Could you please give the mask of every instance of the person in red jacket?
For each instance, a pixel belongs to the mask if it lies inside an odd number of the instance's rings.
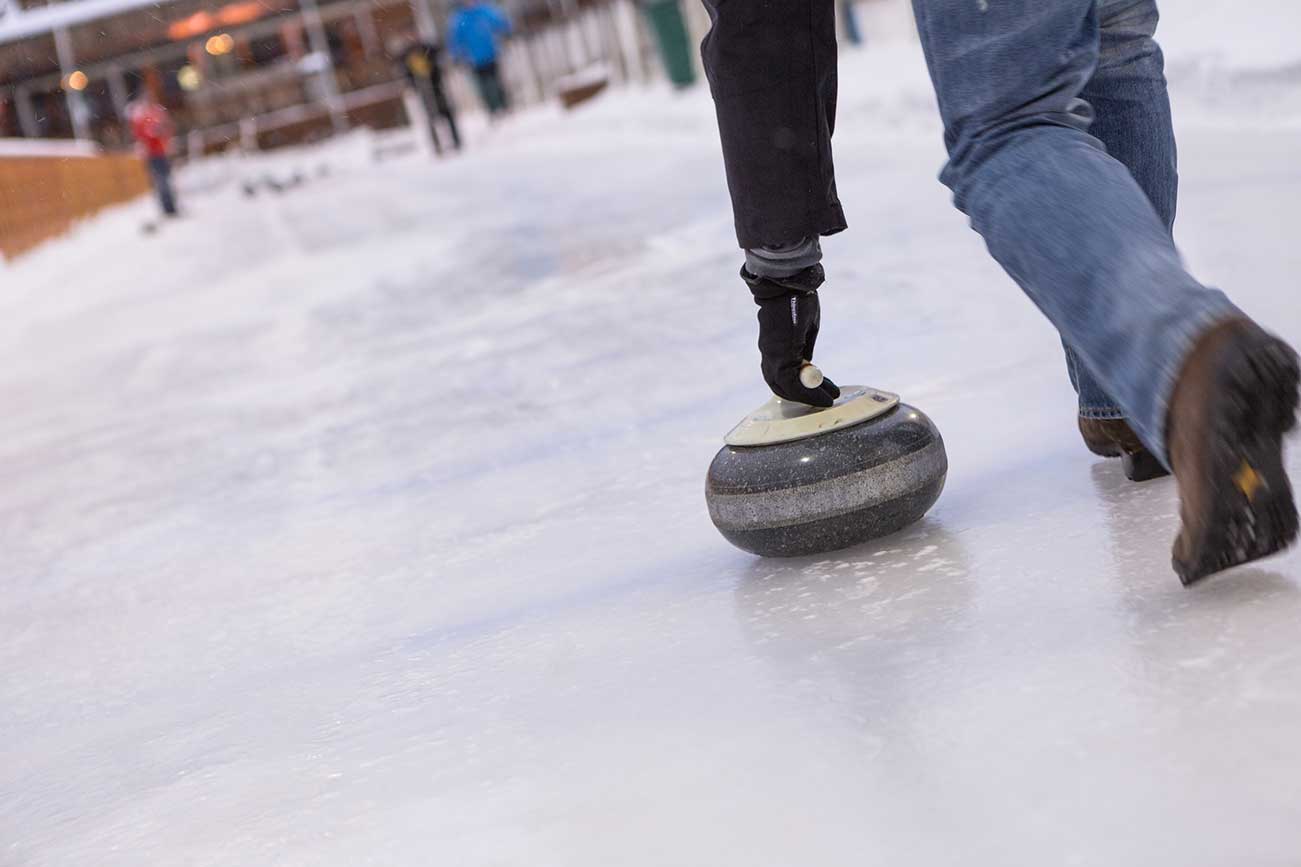
[[[167,109],[153,97],[150,88],[144,88],[139,97],[127,105],[127,116],[132,134],[137,143],[137,150],[145,161],[163,212],[167,217],[176,217],[178,213],[175,196],[171,181],[170,149],[174,131]]]

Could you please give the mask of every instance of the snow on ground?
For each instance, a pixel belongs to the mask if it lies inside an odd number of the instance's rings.
[[[54,157],[83,157],[94,156],[101,152],[99,147],[93,143],[64,140],[8,138],[0,138],[0,157],[27,157],[31,156]]]
[[[617,92],[573,116],[540,110],[483,133],[471,154],[436,164],[410,156],[372,164],[362,141],[326,149],[333,171],[283,195],[247,199],[220,171],[195,186],[186,220],[143,238],[148,202],[116,210],[0,272],[0,635],[0,864],[933,865],[1254,865],[1291,863],[1300,847],[1301,557],[1294,553],[1184,591],[1167,567],[1177,499],[1169,480],[1135,486],[1081,448],[1054,334],[992,263],[933,178],[942,157],[916,48],[884,45],[846,59],[837,161],[853,230],[831,240],[820,362],[833,377],[896,389],[929,411],[946,435],[952,468],[944,498],[924,521],[894,538],[825,558],[763,562],[728,547],[708,524],[702,477],[723,432],[762,398],[749,298],[739,281],[710,106],[705,93]],[[1170,45],[1183,138],[1182,244],[1196,269],[1294,342],[1301,342],[1298,130],[1289,109],[1257,112],[1249,79],[1229,124],[1197,58]],[[1242,40],[1244,4],[1220,4],[1221,19],[1196,19]],[[1293,99],[1299,82],[1278,72],[1264,91]],[[1296,13],[1266,5],[1281,29]],[[1173,33],[1188,0],[1166,10]]]

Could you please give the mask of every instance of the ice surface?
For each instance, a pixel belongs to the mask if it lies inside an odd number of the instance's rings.
[[[466,156],[436,164],[410,157],[371,164],[361,139],[323,151],[334,171],[282,197],[242,198],[234,175],[191,175],[190,217],[143,239],[147,202],[114,211],[0,273],[0,865],[201,865],[1270,865],[1294,863],[1301,848],[1301,560],[1293,553],[1183,591],[1167,565],[1177,500],[1169,480],[1134,486],[1080,445],[1055,336],[986,254],[933,178],[942,157],[916,48],[884,46],[846,60],[837,164],[853,230],[830,241],[820,364],[830,376],[891,387],[930,413],[944,432],[953,469],[933,514],[905,534],[830,557],[767,563],[730,548],[711,527],[703,500],[703,474],[725,431],[761,399],[751,303],[739,279],[710,105],[704,93],[615,92],[571,116],[539,111],[482,132]],[[1300,130],[1287,110],[1254,114],[1250,135],[1219,121],[1200,74],[1175,80],[1184,180],[1179,238],[1196,271],[1298,343]],[[1250,23],[1221,3],[1223,32],[1296,26],[1292,11]]]

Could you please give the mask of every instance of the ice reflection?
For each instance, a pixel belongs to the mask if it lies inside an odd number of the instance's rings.
[[[757,654],[777,671],[800,702],[832,703],[851,720],[872,732],[904,729],[919,700],[953,673],[955,652],[968,635],[969,616],[978,591],[961,537],[929,517],[908,530],[827,558],[800,558],[788,561],[756,561],[735,588],[737,614],[743,633]]]

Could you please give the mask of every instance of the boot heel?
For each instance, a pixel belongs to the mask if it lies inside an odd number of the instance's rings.
[[[1122,457],[1122,465],[1125,476],[1130,480],[1136,482],[1142,482],[1164,477],[1170,473],[1150,452],[1144,451],[1139,453],[1125,453]]]
[[[1181,423],[1197,433],[1198,443],[1183,440],[1184,457],[1171,450],[1186,472],[1179,477],[1183,526],[1173,552],[1172,562],[1185,586],[1217,572],[1270,556],[1294,544],[1298,531],[1298,513],[1284,461],[1282,437],[1295,425],[1301,366],[1293,349],[1249,323],[1231,323],[1209,339],[1217,341],[1191,362],[1201,365],[1182,376],[1195,376],[1190,408],[1180,412],[1175,431]]]

